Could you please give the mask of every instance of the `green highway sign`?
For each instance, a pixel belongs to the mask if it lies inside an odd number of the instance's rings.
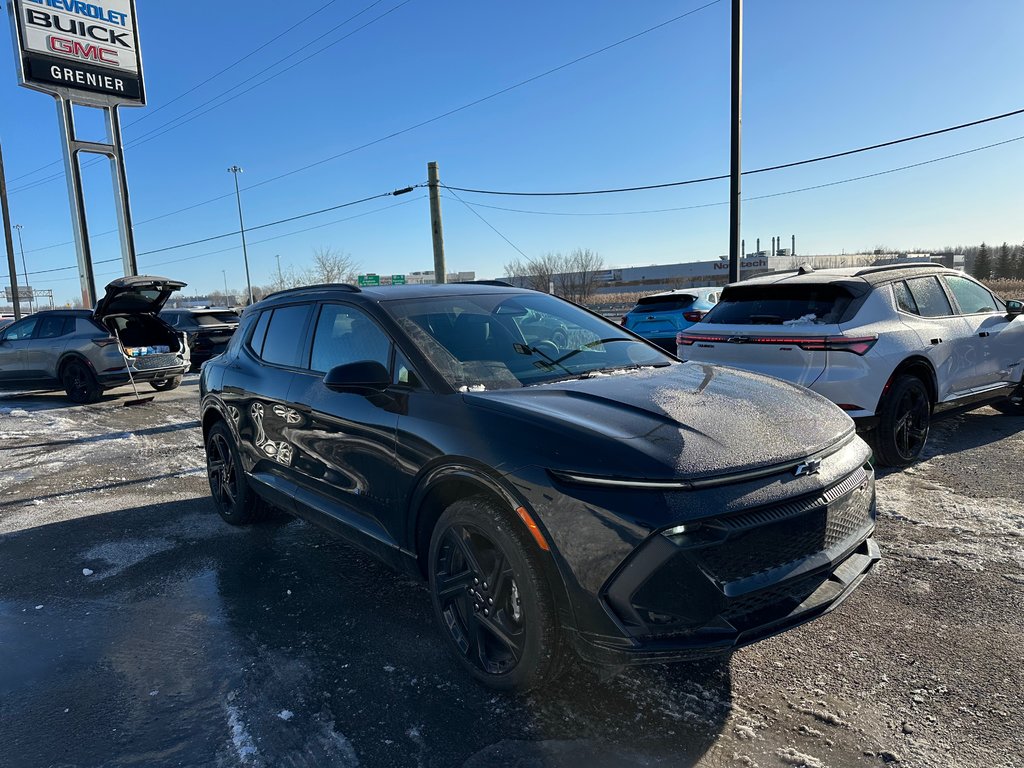
[[[392,275],[391,280],[392,285],[406,285],[406,277],[403,273],[403,275]]]
[[[367,275],[358,275],[358,287],[378,287],[380,284],[380,276],[373,274]]]

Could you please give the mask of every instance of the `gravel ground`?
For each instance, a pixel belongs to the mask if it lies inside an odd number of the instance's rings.
[[[547,692],[526,696],[491,695],[464,678],[440,645],[424,588],[298,520],[279,519],[244,530],[222,525],[208,502],[194,376],[147,407],[123,408],[124,389],[91,406],[71,407],[58,395],[0,397],[0,766],[581,766],[1018,766],[1024,764],[1024,520],[1018,512],[1024,420],[985,409],[936,426],[927,460],[907,471],[882,473],[878,538],[885,559],[850,600],[824,618],[715,662],[630,670],[608,680],[578,668]]]

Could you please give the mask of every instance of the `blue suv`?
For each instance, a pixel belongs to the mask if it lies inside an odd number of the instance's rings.
[[[676,334],[701,320],[717,303],[721,292],[721,287],[710,286],[675,290],[642,297],[631,311],[622,318],[621,325],[673,354],[676,352]]]

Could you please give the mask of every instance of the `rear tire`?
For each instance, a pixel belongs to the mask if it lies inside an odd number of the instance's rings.
[[[880,408],[880,421],[873,437],[875,456],[880,465],[898,467],[908,466],[919,460],[926,444],[931,422],[932,404],[928,389],[920,378],[910,375],[903,375],[895,379]]]
[[[170,391],[179,387],[182,381],[182,376],[177,376],[159,381],[154,381],[150,383],[151,387],[158,392]]]
[[[92,372],[85,364],[77,360],[72,360],[63,367],[61,375],[61,380],[68,398],[73,402],[79,404],[90,404],[99,400],[103,391]]]
[[[247,481],[233,436],[224,422],[217,422],[211,427],[206,440],[206,450],[208,478],[215,507],[222,518],[231,525],[245,525],[259,520],[266,516],[269,508],[255,493]]]
[[[544,686],[555,679],[564,665],[565,642],[558,624],[554,601],[546,581],[537,546],[502,507],[482,495],[455,502],[442,514],[432,534],[428,565],[429,582],[435,617],[447,645],[461,666],[480,682],[491,689],[524,691]]]

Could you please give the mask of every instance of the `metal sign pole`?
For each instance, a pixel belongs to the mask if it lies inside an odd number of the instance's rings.
[[[110,156],[115,202],[121,245],[123,267],[125,276],[138,276],[138,270],[131,213],[129,191],[118,107],[116,105],[105,109],[108,142],[114,151]]]
[[[78,158],[79,145],[76,139],[74,115],[72,102],[62,97],[56,98],[58,116],[60,125],[63,156],[68,187],[72,228],[74,234],[81,284],[83,308],[91,308],[95,306],[97,297],[82,185],[81,170]]]
[[[11,281],[11,296],[16,320],[21,320],[20,299],[18,292],[17,276],[7,195],[5,174],[3,161],[2,148],[0,146],[0,210],[2,210],[2,221],[4,232],[4,238],[7,252],[9,273]]]

